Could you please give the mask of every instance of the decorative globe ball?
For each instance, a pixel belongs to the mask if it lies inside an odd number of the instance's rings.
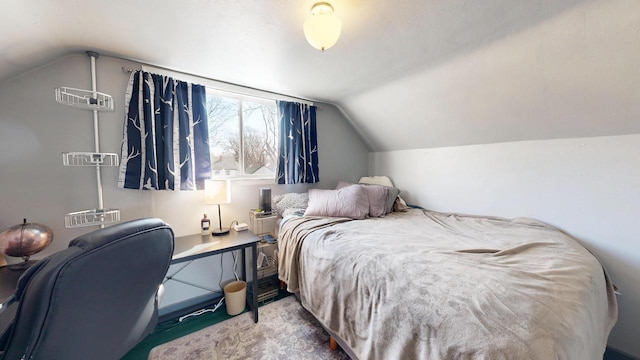
[[[53,241],[53,231],[46,225],[35,223],[27,223],[25,218],[24,223],[13,226],[1,232],[0,233],[0,252],[8,256],[17,257],[28,257],[41,251],[47,247]]]

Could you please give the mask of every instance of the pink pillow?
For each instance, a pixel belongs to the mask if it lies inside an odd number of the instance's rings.
[[[304,215],[309,216],[347,217],[353,219],[363,219],[369,214],[369,203],[367,193],[363,187],[359,186],[350,186],[336,190],[309,189],[309,203]]]
[[[368,198],[369,202],[369,215],[372,217],[378,217],[386,215],[386,206],[387,202],[388,188],[384,186],[374,185],[365,185],[367,186],[359,185],[364,187],[367,193]]]
[[[357,186],[364,187],[368,197],[369,205],[368,215],[371,217],[377,217],[384,216],[387,212],[387,199],[389,191],[389,188],[379,185],[356,185],[343,181],[339,181],[337,185],[336,189],[341,189],[350,186]]]

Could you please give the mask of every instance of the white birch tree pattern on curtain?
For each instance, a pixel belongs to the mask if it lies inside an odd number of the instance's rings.
[[[208,124],[206,108],[206,91],[204,86],[189,83],[161,75],[136,70],[130,76],[125,96],[125,117],[121,150],[121,160],[118,187],[122,188],[152,190],[195,190],[202,189],[204,180],[211,176],[211,167],[208,134]]]
[[[280,118],[280,146],[277,179],[277,184],[315,183],[319,181],[318,155],[316,121],[316,107],[305,104],[282,101],[278,101],[278,107]]]

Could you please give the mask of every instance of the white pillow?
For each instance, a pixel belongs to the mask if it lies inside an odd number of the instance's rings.
[[[305,191],[305,193],[288,193],[281,195],[276,195],[272,198],[273,206],[277,212],[278,217],[285,217],[285,212],[289,209],[295,209],[295,211],[302,209],[302,212],[307,207],[308,199],[308,195]]]
[[[369,212],[369,203],[366,190],[361,186],[347,186],[347,187],[336,190],[310,189],[308,206],[304,214],[306,216],[346,217],[353,219],[365,219]]]
[[[386,176],[372,176],[370,177],[361,177],[359,181],[359,183],[364,184],[381,185],[390,187],[394,187],[394,186],[391,180]]]

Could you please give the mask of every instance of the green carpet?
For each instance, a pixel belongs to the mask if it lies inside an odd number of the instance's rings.
[[[158,325],[152,334],[148,336],[141,342],[124,356],[121,360],[147,360],[150,350],[159,345],[176,339],[209,326],[228,319],[232,317],[227,314],[225,305],[223,305],[213,313],[209,312],[201,315],[188,318],[181,323],[176,320],[163,323]],[[261,306],[291,295],[285,290],[280,290],[278,295],[274,300],[258,304]],[[244,312],[248,311],[247,307]]]

